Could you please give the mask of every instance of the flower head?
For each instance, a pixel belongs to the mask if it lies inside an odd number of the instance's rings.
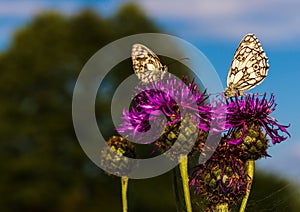
[[[210,206],[211,204],[216,205],[222,203],[227,203],[231,205],[235,204],[246,194],[247,184],[250,180],[247,174],[245,163],[241,160],[239,156],[242,152],[240,147],[231,145],[226,141],[226,138],[222,138],[221,142],[219,144],[217,149],[212,156],[208,161],[204,163],[199,165],[194,172],[192,176],[190,181],[190,185],[194,190],[194,194],[200,194],[206,201]]]
[[[247,127],[254,126],[259,126],[264,129],[266,134],[270,137],[273,144],[283,142],[287,137],[281,134],[283,133],[290,136],[286,128],[290,126],[281,125],[273,118],[269,115],[276,109],[276,106],[273,93],[268,100],[265,93],[261,99],[257,94],[247,94],[239,98],[236,96],[229,99],[227,103],[227,127],[234,131],[237,129],[242,129],[242,135],[237,139],[228,141],[232,144],[237,144],[241,143],[244,138]]]
[[[132,106],[130,110],[123,110],[123,122],[118,129],[119,132],[133,137],[137,135],[137,132],[145,132],[152,128],[166,127],[176,123],[181,120],[183,111],[185,113],[193,114],[192,120],[201,120],[196,122],[196,124],[199,129],[207,131],[209,127],[210,116],[211,110],[210,106],[204,104],[207,97],[205,93],[201,93],[197,86],[193,81],[189,83],[185,77],[181,80],[175,77],[170,74],[167,80],[158,81],[144,86],[138,86],[135,90],[136,95],[132,102]],[[150,122],[155,123],[150,126]]]
[[[107,174],[114,174],[120,176],[128,176],[129,173],[133,170],[136,165],[134,161],[132,161],[127,158],[137,158],[137,154],[135,148],[135,147],[131,142],[124,138],[120,136],[113,136],[108,139],[107,144],[102,150],[101,153],[101,158],[100,163],[102,168],[105,168]],[[124,156],[126,157],[121,157]]]

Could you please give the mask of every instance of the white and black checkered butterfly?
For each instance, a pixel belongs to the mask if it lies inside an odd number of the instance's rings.
[[[132,47],[132,59],[134,72],[143,83],[147,84],[152,82],[161,80],[166,72],[167,72],[167,66],[162,65],[158,57],[155,53],[145,46],[141,44],[134,44]]]
[[[234,96],[235,94],[242,95],[244,91],[251,89],[260,84],[264,79],[267,75],[269,67],[268,58],[265,53],[259,41],[254,34],[247,34],[242,40],[239,45],[234,55],[228,75],[227,82],[227,87],[225,91],[225,96],[228,97]]]

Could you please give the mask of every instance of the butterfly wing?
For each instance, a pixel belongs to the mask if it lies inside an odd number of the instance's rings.
[[[135,73],[138,77],[143,83],[148,83],[159,80],[163,78],[163,76],[167,70],[166,66],[163,66],[160,61],[158,57],[155,53],[145,46],[141,44],[134,44],[132,47],[132,55],[131,53],[132,58],[133,68]]]
[[[239,45],[234,55],[228,75],[227,82],[227,87],[224,95],[230,96],[234,96],[237,92],[239,96],[245,91],[255,87],[261,83],[267,75],[269,66],[268,63],[268,59],[263,49],[262,48],[261,44],[254,34],[247,34],[242,40]]]

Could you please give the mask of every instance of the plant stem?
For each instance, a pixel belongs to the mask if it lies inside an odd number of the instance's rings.
[[[226,203],[222,204],[218,204],[217,207],[217,212],[228,212],[228,204]]]
[[[126,177],[122,177],[121,179],[122,195],[122,200],[123,212],[127,212],[128,208],[127,201],[127,194],[128,182],[128,178]]]
[[[245,211],[247,204],[248,199],[250,194],[252,184],[254,176],[255,165],[255,161],[253,160],[249,160],[246,162],[246,166],[248,174],[248,175],[250,178],[250,180],[247,187],[246,194],[242,201],[241,207],[240,208],[240,212],[245,212]]]
[[[183,156],[180,165],[179,163],[181,177],[182,181],[183,188],[185,201],[186,205],[187,212],[192,212],[192,209],[190,196],[189,185],[188,168],[188,156]]]

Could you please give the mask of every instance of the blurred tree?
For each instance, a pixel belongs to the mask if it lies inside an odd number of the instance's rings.
[[[49,12],[38,15],[31,23],[17,32],[9,49],[0,55],[0,156],[0,211],[121,211],[119,178],[107,176],[88,159],[76,139],[72,124],[71,109],[72,93],[75,81],[85,62],[99,49],[106,44],[118,38],[135,33],[152,32],[160,31],[150,19],[145,16],[143,11],[133,4],[126,4],[112,17],[103,18],[91,10],[86,10],[69,18],[54,12]],[[153,179],[131,181],[129,188],[129,211],[175,211],[175,206],[170,173]],[[104,111],[110,111],[106,102],[99,99],[97,107]],[[117,74],[120,79],[126,77],[126,71]],[[128,69],[129,63],[125,66],[118,69]],[[116,84],[117,80],[110,79]],[[107,127],[108,132],[112,127]]]
[[[299,211],[300,205],[300,198],[299,187],[295,184],[283,178],[270,173],[265,173],[260,171],[256,173],[254,179],[253,188],[249,201],[247,208],[247,211],[255,212],[256,211],[284,211],[295,212]]]
[[[143,32],[143,33],[150,32],[158,32],[157,28],[154,24],[152,20],[151,20],[145,16],[145,12],[136,7],[137,6],[133,3],[129,3],[124,7],[122,7],[116,15],[110,21],[111,26],[114,30],[115,31],[121,33],[118,35],[122,36],[126,36]],[[130,14],[132,15],[127,15]]]
[[[17,32],[9,49],[1,54],[0,63],[0,91],[1,95],[0,104],[0,153],[1,162],[0,187],[0,211],[80,211],[85,210],[90,211],[102,209],[106,211],[120,211],[120,195],[118,178],[108,177],[87,158],[78,143],[73,130],[71,114],[71,102],[73,86],[78,75],[85,62],[99,49],[106,44],[124,35],[124,33],[131,34],[133,30],[123,25],[119,29],[117,21],[130,19],[134,25],[144,19],[143,27],[138,28],[135,32],[158,32],[151,21],[144,16],[142,10],[131,4],[123,7],[113,16],[106,19],[102,18],[96,13],[90,10],[86,10],[77,15],[68,18],[54,12],[49,12],[38,15],[29,25]],[[117,204],[109,204],[113,199]]]

